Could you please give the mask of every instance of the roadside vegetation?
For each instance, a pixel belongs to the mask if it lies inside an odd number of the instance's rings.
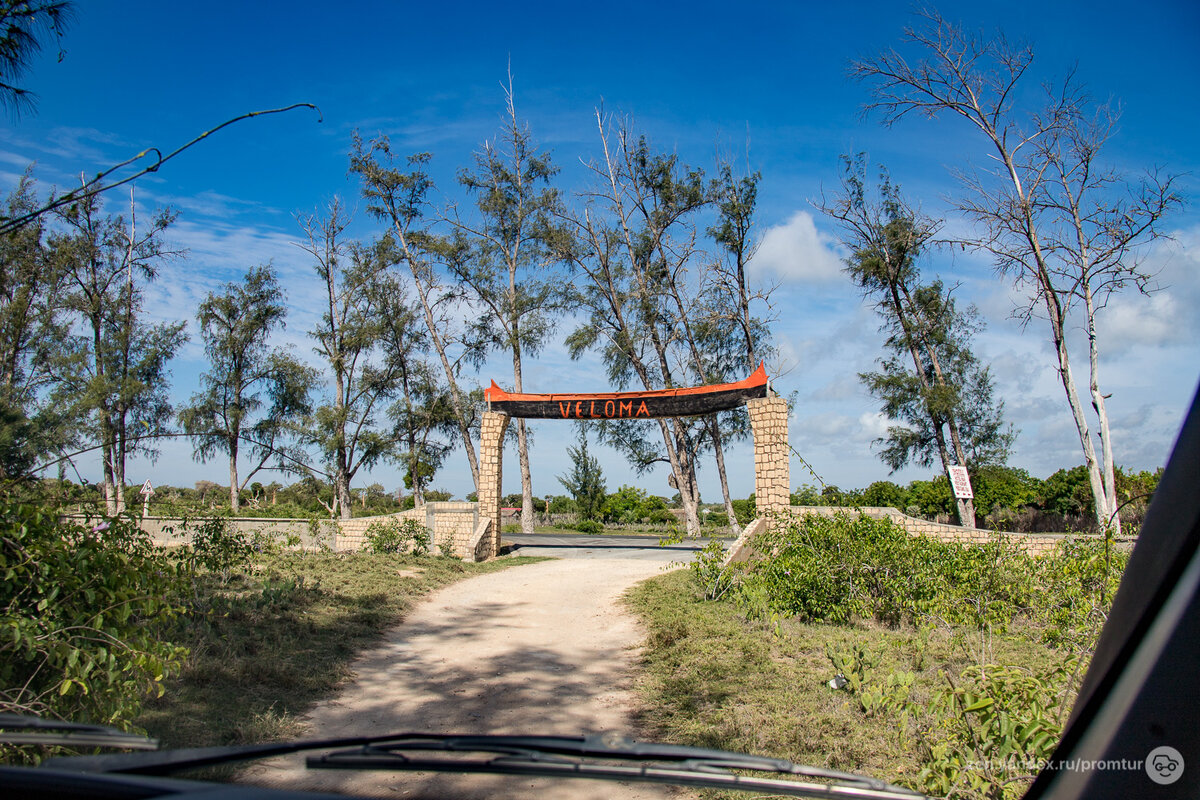
[[[49,508],[6,502],[0,509],[0,711],[110,725],[160,738],[167,747],[261,742],[288,738],[299,733],[299,714],[348,678],[350,661],[428,592],[459,579],[539,559],[505,558],[477,565],[419,552],[423,531],[407,528],[376,531],[367,552],[300,552],[273,538],[235,533],[219,517],[193,522],[191,545],[179,548],[157,548],[130,518],[101,519],[86,523],[63,521]],[[44,748],[0,748],[0,761],[37,761],[49,754]]]
[[[773,557],[726,568],[718,543],[701,552],[690,568],[641,583],[629,598],[650,629],[642,688],[646,736],[684,743],[746,751],[870,775],[944,798],[1018,797],[1057,743],[1128,556],[1104,542],[1064,542],[1054,554],[1035,558],[1002,541],[970,547],[911,536],[888,521],[846,514],[831,518],[811,516],[771,529],[753,543]]]

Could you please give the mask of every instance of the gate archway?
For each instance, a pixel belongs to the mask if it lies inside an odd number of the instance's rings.
[[[493,382],[485,392],[489,408],[482,416],[480,448],[479,512],[481,523],[489,524],[490,535],[477,545],[476,558],[492,558],[499,552],[503,440],[505,431],[512,417],[526,418],[576,420],[583,419],[646,419],[702,415],[746,405],[750,418],[754,447],[756,507],[760,516],[786,509],[790,501],[789,451],[786,400],[770,391],[764,366],[760,365],[750,377],[740,382],[700,387],[637,392],[597,393],[522,394],[505,392]]]

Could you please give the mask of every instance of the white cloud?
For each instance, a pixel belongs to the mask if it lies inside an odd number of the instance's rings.
[[[1113,300],[1109,306],[1098,314],[1097,323],[1102,343],[1102,352],[1106,355],[1118,355],[1137,345],[1148,345],[1154,347],[1184,342],[1191,338],[1190,330],[1193,326],[1191,316],[1184,313],[1178,300],[1164,291],[1148,298],[1138,295],[1130,295]]]
[[[766,231],[759,248],[749,266],[752,272],[759,274],[770,274],[782,281],[801,283],[828,283],[843,280],[841,259],[836,250],[837,244],[835,239],[817,230],[812,214],[806,211],[797,211],[784,224],[770,228]]]

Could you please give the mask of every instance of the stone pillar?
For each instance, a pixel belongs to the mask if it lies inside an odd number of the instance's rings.
[[[491,543],[487,557],[492,558],[498,554],[500,546],[500,507],[502,480],[502,458],[504,433],[510,419],[509,415],[497,412],[487,411],[482,415],[481,426],[478,499],[480,520],[491,520]]]
[[[788,439],[788,409],[786,400],[778,395],[747,400],[747,404],[754,440],[756,509],[759,516],[787,510],[790,505],[790,451]]]

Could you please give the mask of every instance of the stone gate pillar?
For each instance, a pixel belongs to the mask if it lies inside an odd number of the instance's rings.
[[[487,411],[482,415],[481,426],[478,499],[480,520],[491,520],[491,543],[487,558],[493,558],[500,552],[500,503],[501,497],[503,437],[510,419],[509,415],[497,412]]]
[[[790,451],[788,439],[788,409],[786,400],[778,395],[747,400],[747,404],[754,440],[756,508],[759,516],[786,510],[790,505]]]

